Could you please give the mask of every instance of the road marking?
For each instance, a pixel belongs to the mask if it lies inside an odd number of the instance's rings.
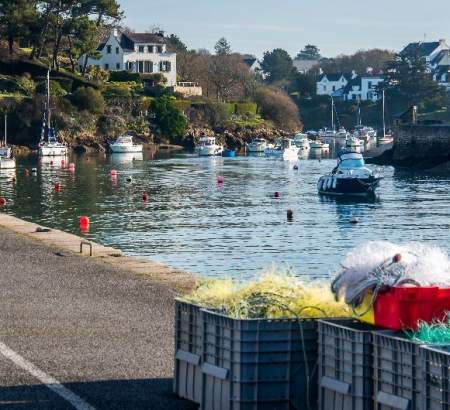
[[[40,370],[34,365],[9,348],[9,347],[0,342],[0,353],[18,366],[26,371],[36,378],[48,388],[68,402],[77,410],[95,410],[95,408],[86,402],[80,397],[65,387],[57,380]]]

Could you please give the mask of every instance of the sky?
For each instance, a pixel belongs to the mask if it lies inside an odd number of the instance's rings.
[[[219,37],[225,37],[235,52],[254,54],[260,59],[264,52],[276,48],[284,48],[294,57],[307,44],[317,45],[324,56],[331,57],[341,54],[350,54],[360,49],[381,48],[397,51],[412,41],[433,41],[443,38],[450,40],[450,0],[435,0],[427,2],[416,0],[222,0],[119,0],[126,17],[124,24],[136,31],[145,31],[156,25],[162,27],[168,34],[175,33],[186,43],[189,49],[205,48],[212,50]]]

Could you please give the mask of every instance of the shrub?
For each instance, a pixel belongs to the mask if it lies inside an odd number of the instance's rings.
[[[0,75],[0,92],[13,93],[19,91],[19,87],[17,81],[15,81],[13,77],[8,76],[4,75]]]
[[[20,77],[18,77],[16,81],[19,89],[28,96],[33,96],[36,90],[36,84],[31,77],[30,73],[26,73]]]
[[[64,96],[68,94],[66,90],[59,84],[61,83],[51,80],[50,81],[50,92],[51,96],[55,97],[59,97]],[[39,82],[36,88],[36,92],[42,94],[46,94],[47,82],[46,80]]]
[[[80,110],[86,110],[92,113],[100,114],[105,111],[105,102],[103,97],[101,93],[97,90],[90,87],[79,87],[72,95],[71,102]]]
[[[112,71],[110,72],[109,81],[114,82],[133,82],[140,83],[141,81],[139,73],[136,73],[123,70],[124,71]]]
[[[277,126],[289,131],[294,131],[300,129],[301,127],[300,117],[298,107],[286,93],[279,89],[274,87],[261,87],[256,91],[255,98],[256,102],[260,108],[262,114],[264,118],[273,122]]]
[[[167,83],[167,79],[163,74],[159,73],[153,73],[149,74],[140,74],[140,77],[146,86],[149,86],[164,85]]]
[[[185,118],[180,109],[176,107],[175,102],[167,96],[164,96],[157,98],[152,102],[151,109],[154,116],[154,123],[162,136],[173,137],[182,136],[185,132],[187,123]]]
[[[236,106],[235,113],[238,115],[244,115],[255,116],[257,113],[257,104],[253,103],[236,103],[235,108]]]
[[[61,77],[53,77],[52,80],[58,82],[61,86],[67,93],[71,93],[72,91],[73,84],[73,80],[69,78]]]
[[[129,86],[127,86],[125,82],[124,84],[126,85],[121,85],[120,83],[110,84],[112,83],[107,83],[103,92],[104,97],[109,98],[131,98],[132,96],[131,90]]]
[[[99,133],[103,135],[108,137],[115,138],[122,134],[126,131],[126,123],[122,116],[118,115],[103,115],[98,118],[97,124],[97,129]]]
[[[166,87],[163,85],[157,85],[153,86],[146,86],[144,91],[146,96],[158,98],[157,97],[167,96],[170,94],[170,90]]]
[[[192,104],[191,101],[185,100],[180,100],[178,99],[174,101],[175,106],[179,109],[185,112]]]

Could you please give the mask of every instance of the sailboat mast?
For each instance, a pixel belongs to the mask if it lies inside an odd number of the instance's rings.
[[[48,70],[47,75],[47,128],[50,129],[50,70]]]
[[[386,137],[386,132],[385,115],[385,91],[383,88],[382,97],[382,106],[383,128],[383,137]]]
[[[7,115],[5,112],[4,119],[4,145],[6,148],[7,144]]]
[[[336,129],[335,128],[334,121],[334,101],[332,96],[331,98],[331,122],[332,130]]]

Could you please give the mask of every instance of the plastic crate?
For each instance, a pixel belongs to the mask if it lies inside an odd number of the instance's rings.
[[[317,320],[278,319],[280,320],[256,319],[245,320],[232,318],[213,312],[202,310],[204,331],[202,364],[203,376],[203,393],[201,408],[205,410],[274,410],[309,409],[313,410],[317,408]]]
[[[434,320],[443,320],[446,316],[446,312],[450,310],[450,289],[434,287],[393,287],[387,292],[378,294],[374,306],[373,319],[373,323],[378,326],[393,330],[410,329],[416,329],[418,321],[430,322]]]
[[[422,394],[422,409],[427,410],[446,410],[450,409],[450,346],[421,346],[420,351],[422,370],[423,389]]]
[[[395,409],[408,410],[422,410],[422,381],[420,357],[420,344],[407,339],[402,333],[389,331],[374,332],[373,338],[374,352],[374,389],[375,410],[391,410]]]
[[[203,327],[201,321],[201,307],[196,305],[176,300],[175,303],[175,350],[174,381],[173,390],[178,396],[197,403],[201,403],[202,391],[202,373],[200,363],[202,352],[202,335]]]
[[[372,353],[372,333],[375,328],[374,326],[351,319],[324,319],[318,321],[319,345],[319,369],[318,373],[319,389],[319,410],[372,410],[373,406]]]

